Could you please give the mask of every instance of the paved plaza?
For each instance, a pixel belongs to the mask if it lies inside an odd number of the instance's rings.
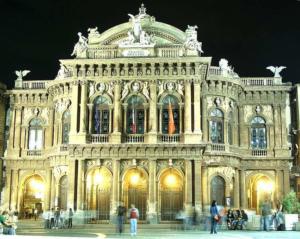
[[[191,230],[181,230],[180,225],[160,224],[158,225],[138,224],[138,234],[135,238],[202,238],[241,239],[269,239],[288,238],[295,239],[300,238],[300,232],[292,231],[285,231],[281,232],[277,231],[264,232],[256,231],[219,231],[217,235],[212,235],[207,231],[201,231],[196,227]],[[125,233],[119,235],[115,230],[115,226],[110,224],[75,225],[73,229],[57,229],[47,230],[42,228],[42,221],[36,221],[29,220],[25,221],[19,221],[17,232],[18,236],[13,238],[31,238],[35,239],[42,238],[61,238],[65,239],[69,237],[76,238],[80,237],[83,238],[131,238],[129,231],[129,225],[125,224]],[[11,238],[11,236],[7,236],[7,238]]]

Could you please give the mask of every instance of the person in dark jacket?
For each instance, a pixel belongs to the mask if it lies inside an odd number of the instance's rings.
[[[211,232],[209,233],[213,234],[213,233],[217,234],[217,224],[219,220],[220,217],[219,212],[217,207],[217,203],[216,200],[213,200],[211,206],[210,210],[211,218]]]

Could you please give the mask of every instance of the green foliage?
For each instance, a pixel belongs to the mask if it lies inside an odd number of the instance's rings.
[[[300,204],[298,200],[295,192],[293,190],[284,197],[282,204],[283,204],[283,210],[287,213],[291,214],[296,213],[300,213]]]

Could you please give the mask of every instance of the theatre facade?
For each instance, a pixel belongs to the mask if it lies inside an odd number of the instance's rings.
[[[56,78],[51,80],[31,81],[24,80],[25,72],[20,72],[14,88],[6,92],[9,102],[7,147],[4,158],[5,166],[5,184],[1,207],[18,210],[22,216],[27,211],[36,208],[41,211],[56,207],[92,212],[92,219],[98,222],[109,221],[114,213],[119,202],[123,201],[128,208],[133,202],[140,211],[140,220],[151,223],[156,223],[175,220],[176,213],[181,210],[188,210],[194,207],[197,212],[204,212],[213,199],[227,207],[258,210],[259,202],[267,197],[273,201],[280,199],[290,191],[290,164],[292,160],[289,137],[291,118],[290,101],[291,83],[283,83],[279,74],[274,77],[240,77],[228,63],[227,59],[221,59],[218,66],[211,66],[212,57],[203,56],[202,45],[197,38],[197,26],[188,26],[184,32],[173,26],[156,21],[142,5],[137,15],[130,15],[130,20],[99,34],[97,27],[88,29],[88,38],[78,32],[78,42],[74,45],[73,58],[60,60],[60,68]]]

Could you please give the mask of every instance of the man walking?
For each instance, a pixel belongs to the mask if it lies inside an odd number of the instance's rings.
[[[269,231],[270,222],[271,210],[271,205],[270,201],[266,198],[261,207],[261,230]]]
[[[74,214],[71,207],[70,209],[69,207],[68,220],[68,228],[72,228],[72,219]]]
[[[120,234],[123,232],[123,228],[124,220],[126,213],[126,209],[123,204],[123,202],[120,202],[120,204],[117,208],[117,229]]]
[[[131,236],[136,236],[137,234],[137,221],[139,217],[139,212],[137,208],[136,209],[134,204],[131,204],[131,208],[129,212],[130,224],[130,228]]]

